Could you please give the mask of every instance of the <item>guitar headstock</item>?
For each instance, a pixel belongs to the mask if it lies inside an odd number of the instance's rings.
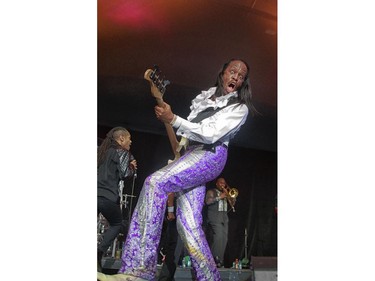
[[[161,99],[164,94],[166,90],[166,86],[170,84],[170,81],[163,78],[161,78],[161,72],[156,64],[153,69],[147,69],[144,75],[144,78],[150,82],[151,88],[151,92],[154,98]]]

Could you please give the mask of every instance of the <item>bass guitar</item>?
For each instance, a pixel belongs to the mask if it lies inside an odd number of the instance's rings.
[[[164,106],[163,96],[166,90],[167,85],[169,85],[170,81],[160,77],[160,72],[159,68],[155,64],[154,69],[147,69],[144,75],[145,79],[150,82],[151,92],[152,96],[156,99],[157,104],[162,107]],[[170,163],[178,159],[181,155],[180,151],[181,151],[182,147],[186,146],[186,139],[182,138],[180,142],[177,139],[176,135],[172,126],[168,123],[164,123],[172,150],[174,154],[174,160],[167,161]]]

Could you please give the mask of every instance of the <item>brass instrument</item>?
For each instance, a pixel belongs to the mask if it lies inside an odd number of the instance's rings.
[[[239,191],[235,188],[230,188],[228,192],[229,197],[233,198],[237,198],[239,194]]]
[[[238,197],[239,193],[238,189],[234,188],[232,188],[227,185],[224,189],[227,196],[227,199],[234,213],[235,211],[234,205],[235,203],[235,199]]]

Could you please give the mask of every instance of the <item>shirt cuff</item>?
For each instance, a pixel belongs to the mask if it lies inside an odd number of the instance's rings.
[[[175,128],[179,128],[181,126],[182,122],[183,119],[177,115],[175,115],[175,122],[174,120],[173,124],[170,124]]]

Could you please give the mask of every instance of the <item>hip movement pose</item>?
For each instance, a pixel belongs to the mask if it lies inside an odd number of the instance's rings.
[[[167,201],[168,193],[172,192],[176,193],[176,222],[178,232],[190,256],[196,280],[201,281],[212,281],[221,280],[220,276],[202,228],[202,209],[205,198],[205,184],[217,178],[224,168],[227,158],[227,148],[230,141],[245,122],[249,112],[257,113],[251,101],[251,90],[249,78],[249,67],[243,60],[233,59],[223,65],[214,87],[202,92],[193,99],[189,116],[185,119],[173,113],[171,107],[166,103],[161,106],[155,106],[155,113],[157,118],[164,123],[168,123],[177,129],[177,134],[189,140],[189,144],[184,155],[146,178],[133,214],[123,252],[121,267],[117,275],[105,275],[98,272],[97,277],[99,281],[120,280],[126,281],[141,280],[155,280],[157,269],[157,253]]]

